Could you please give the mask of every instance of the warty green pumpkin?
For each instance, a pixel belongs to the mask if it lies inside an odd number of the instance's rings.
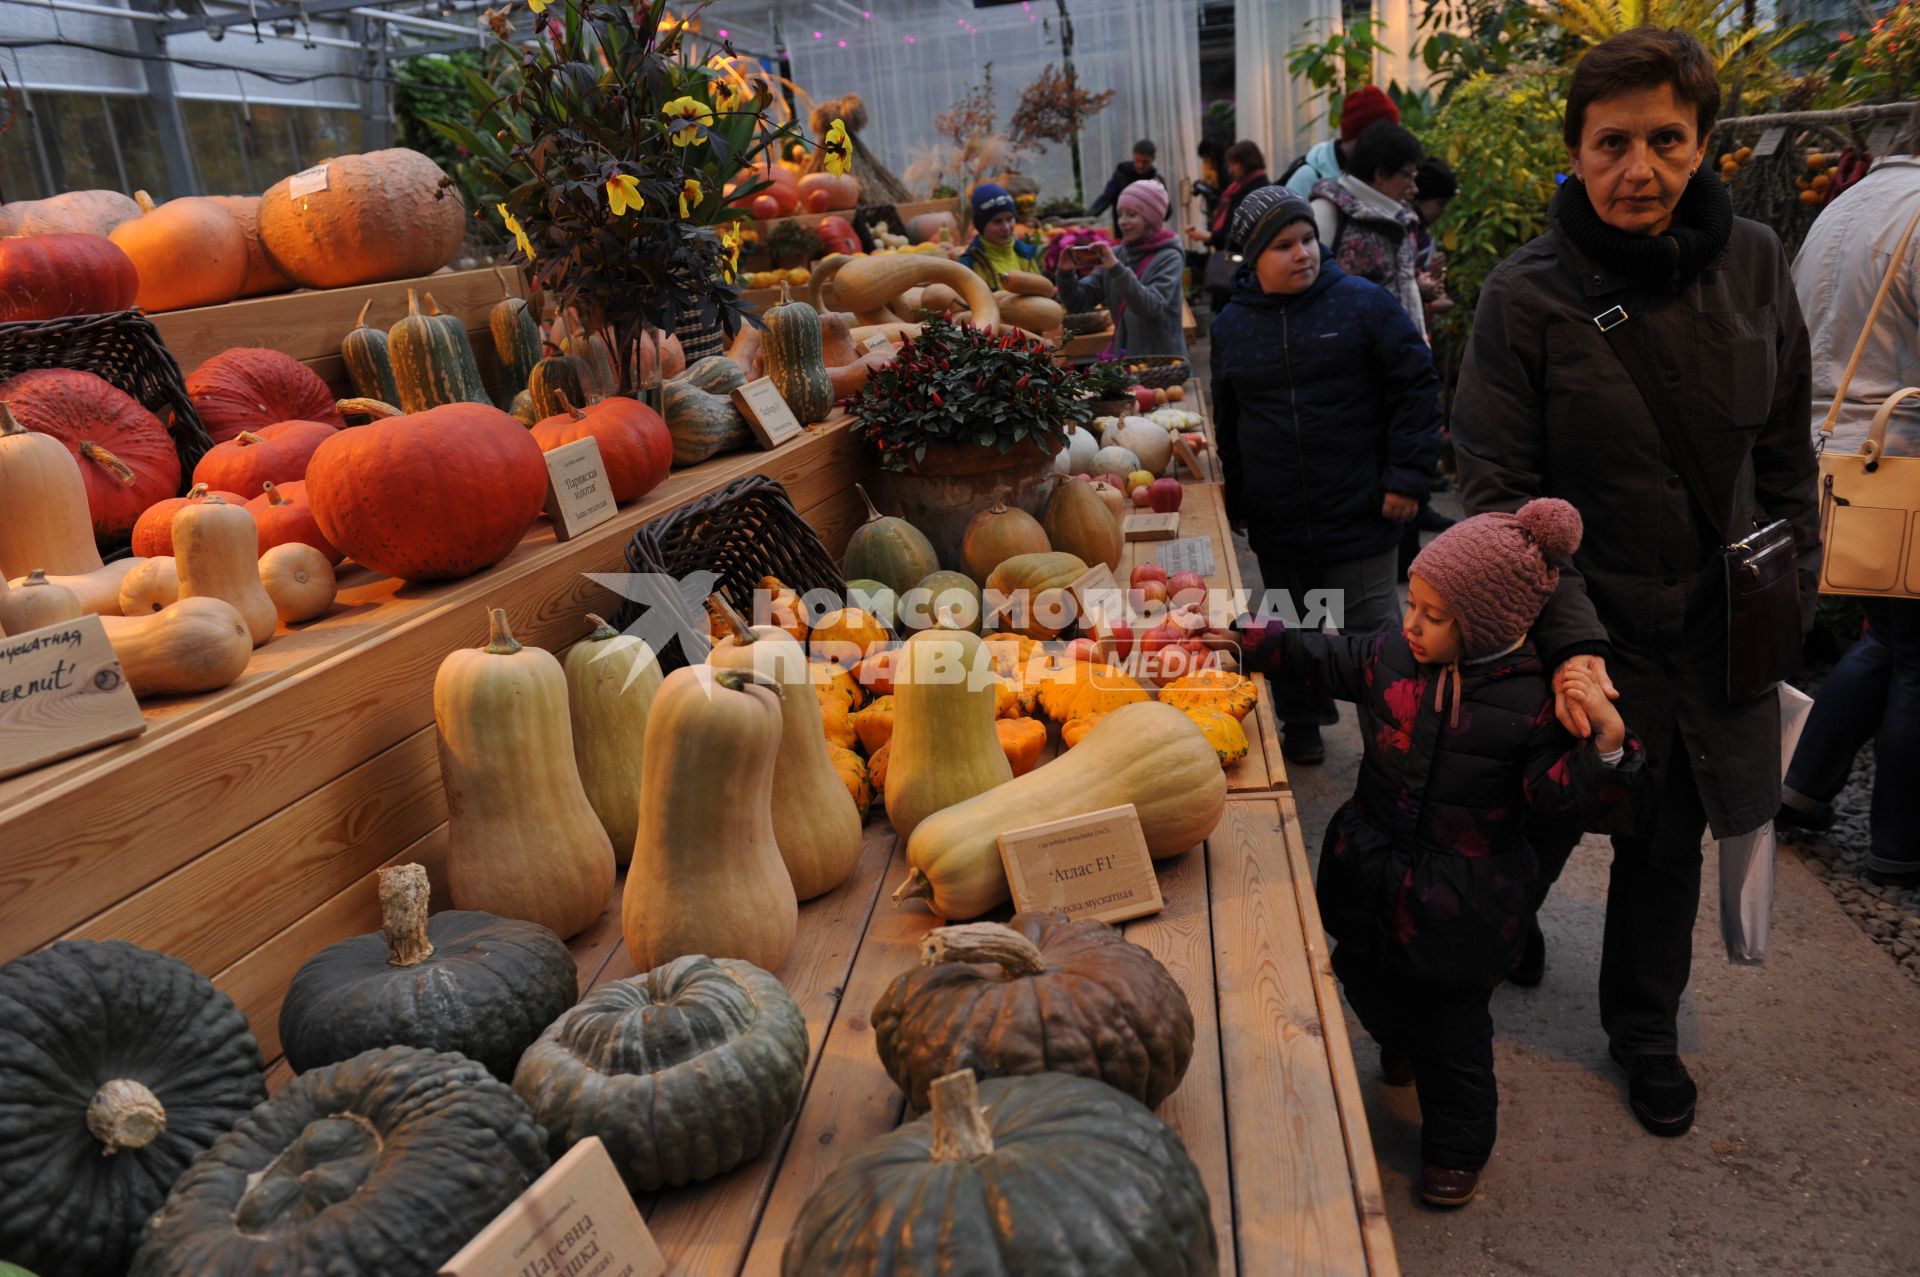
[[[408,312],[389,330],[389,353],[399,397],[399,407],[410,416],[434,407],[463,402],[487,402],[483,394],[476,400],[466,365],[473,355],[462,328],[456,341],[447,317],[422,313],[418,293],[408,289]]]
[[[709,392],[687,378],[666,383],[663,392],[663,415],[673,442],[673,464],[677,467],[697,464],[723,452],[738,450],[752,444],[753,436],[742,415],[727,394]]]
[[[862,485],[854,484],[867,510],[867,520],[850,536],[843,560],[843,576],[848,579],[868,579],[878,581],[900,597],[919,582],[940,569],[937,553],[926,535],[904,518],[881,515]]]
[[[600,985],[553,1023],[524,1053],[512,1085],[547,1133],[549,1153],[556,1159],[581,1140],[594,1135],[602,1141],[630,1191],[637,1195],[712,1179],[769,1148],[799,1108],[809,1053],[808,1031],[800,1010],[777,978],[746,961],[689,955],[635,977]]]
[[[803,427],[823,421],[831,414],[835,397],[824,356],[819,314],[812,305],[792,298],[786,282],[781,283],[781,302],[767,308],[763,316],[766,328],[762,343],[762,354],[767,375]]]
[[[370,296],[363,305],[355,326],[342,341],[341,353],[349,379],[360,397],[387,403],[398,403],[400,399],[390,353],[389,333],[368,324],[368,315],[374,299]]]

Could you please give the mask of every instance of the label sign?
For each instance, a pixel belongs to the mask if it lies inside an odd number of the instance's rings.
[[[329,165],[322,163],[288,177],[288,194],[290,198],[298,199],[325,191],[329,188]]]
[[[147,726],[98,616],[85,614],[77,619],[0,638],[0,776],[7,776],[111,742],[140,734]]]
[[[553,522],[557,540],[564,541],[614,517],[617,509],[596,440],[588,436],[544,454],[548,472],[548,492],[545,510]]]
[[[1168,540],[1178,536],[1180,517],[1178,512],[1162,513],[1134,513],[1126,515],[1122,523],[1124,539],[1130,541]]]
[[[1063,911],[1077,919],[1091,919],[1113,923],[1158,912],[1165,906],[1134,804],[1125,805],[1005,833],[997,839],[1016,911]]]
[[[1784,126],[1775,126],[1765,129],[1754,145],[1752,151],[1752,158],[1757,159],[1769,157],[1777,152],[1785,138],[1787,130]]]
[[[1068,585],[1067,589],[1077,603],[1083,631],[1090,629],[1088,622],[1097,617],[1124,618],[1124,595],[1110,568],[1104,563],[1098,563]]]
[[[891,357],[897,353],[896,349],[885,333],[876,333],[865,339],[860,345],[864,353],[882,352]]]
[[[668,1271],[666,1262],[599,1138],[589,1137],[578,1144],[439,1270],[442,1277],[647,1277],[660,1277]]]
[[[1195,572],[1203,577],[1211,577],[1217,569],[1211,538],[1204,537],[1180,537],[1156,549],[1158,563],[1171,575],[1185,571]]]
[[[764,450],[775,448],[801,433],[804,429],[768,376],[748,383],[732,392],[732,398]]]

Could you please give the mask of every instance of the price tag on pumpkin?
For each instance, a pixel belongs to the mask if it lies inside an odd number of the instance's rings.
[[[1765,129],[1753,147],[1752,158],[1756,159],[1767,158],[1777,153],[1786,135],[1787,129],[1783,126],[1776,126]]]
[[[741,386],[732,392],[732,397],[763,449],[773,449],[802,433],[803,427],[769,377],[764,377]]]
[[[1001,834],[997,840],[1016,911],[1064,911],[1076,920],[1089,919],[1112,923],[1156,913],[1165,908],[1135,805],[1127,804]]]
[[[556,1164],[439,1270],[442,1277],[623,1277],[662,1277],[668,1266],[601,1141],[591,1135],[568,1151]]]
[[[897,353],[896,349],[885,333],[877,333],[871,335],[860,344],[863,353],[869,353],[882,352],[890,358]]]
[[[548,487],[545,511],[554,523],[556,540],[565,541],[614,517],[617,507],[596,440],[587,436],[543,454],[548,472]]]
[[[288,178],[288,194],[290,198],[298,199],[325,191],[329,188],[329,164],[322,163],[292,175]]]
[[[144,732],[145,722],[98,616],[87,616],[0,638],[0,778]]]

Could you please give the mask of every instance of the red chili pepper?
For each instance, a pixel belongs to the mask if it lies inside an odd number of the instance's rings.
[[[1018,391],[1023,391],[1027,389],[1031,381],[1031,376],[1030,375],[1024,375],[1017,381],[1015,389]]]
[[[936,391],[931,393],[931,401],[935,407],[943,406],[943,400],[939,392]]]

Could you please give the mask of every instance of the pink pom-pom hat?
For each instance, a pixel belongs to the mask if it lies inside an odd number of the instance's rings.
[[[1516,644],[1530,629],[1559,581],[1558,561],[1568,561],[1581,542],[1582,522],[1578,511],[1564,499],[1544,498],[1528,502],[1515,514],[1487,513],[1464,520],[1433,539],[1413,560],[1408,573],[1420,575],[1444,600],[1460,626],[1463,661],[1492,656]]]

